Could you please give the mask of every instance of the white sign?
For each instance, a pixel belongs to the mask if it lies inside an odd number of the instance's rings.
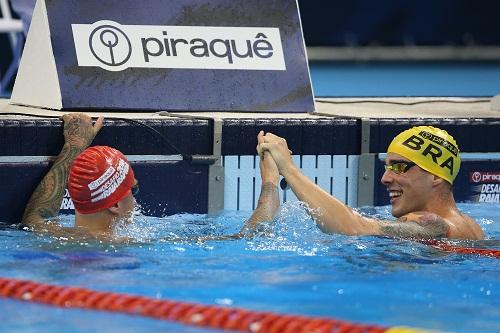
[[[72,24],[72,29],[78,64],[80,66],[100,67],[109,71],[119,71],[129,68],[170,68],[203,69],[256,70],[286,70],[282,44],[279,28],[263,27],[222,27],[186,26],[121,25],[115,22],[106,20],[96,22],[90,25],[86,24]]]

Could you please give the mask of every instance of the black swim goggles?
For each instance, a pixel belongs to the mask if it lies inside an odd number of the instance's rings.
[[[134,197],[139,193],[139,183],[137,183],[131,187],[131,192]]]
[[[385,170],[387,171],[391,171],[398,175],[401,174],[405,173],[411,168],[417,164],[410,161],[393,161],[389,164],[384,165]]]

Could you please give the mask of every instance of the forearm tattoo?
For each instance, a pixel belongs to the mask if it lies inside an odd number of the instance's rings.
[[[406,216],[400,217],[396,222],[380,221],[381,232],[385,235],[403,238],[424,239],[430,239],[447,237],[449,232],[449,227],[445,220],[439,216],[435,214],[427,212],[417,212],[410,215],[411,217]]]
[[[255,230],[258,225],[262,222],[268,221],[272,220],[276,212],[279,207],[279,197],[277,187],[274,183],[269,182],[262,185],[261,192],[259,197],[258,204],[252,215],[245,223],[244,228],[249,228]]]
[[[65,145],[58,157],[49,171],[42,180],[33,193],[27,205],[23,219],[24,224],[31,224],[41,222],[41,220],[56,216],[59,212],[60,207],[64,194],[67,181],[69,167],[75,155],[69,146]]]
[[[34,191],[26,207],[23,218],[22,223],[28,225],[36,224],[44,221],[44,220],[58,215],[67,183],[68,174],[71,163],[78,154],[89,145],[93,138],[92,126],[81,125],[82,120],[78,118],[70,120],[64,127],[64,134],[66,142],[51,168]]]
[[[89,146],[93,139],[95,135],[92,126],[85,125],[85,120],[78,118],[74,118],[64,124],[64,134],[67,145],[68,144],[75,149],[82,150]]]

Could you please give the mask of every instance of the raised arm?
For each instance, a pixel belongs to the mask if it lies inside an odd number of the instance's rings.
[[[259,166],[262,180],[262,184],[258,204],[250,218],[246,220],[243,226],[239,232],[234,234],[218,236],[208,236],[196,237],[195,239],[199,241],[224,240],[237,239],[254,236],[258,229],[261,223],[271,221],[274,217],[279,207],[279,197],[278,190],[279,174],[277,166],[269,152],[259,152],[260,160]],[[262,143],[264,133],[261,131],[257,137],[259,144]]]
[[[279,174],[277,166],[270,153],[266,151],[259,152],[260,160],[260,172],[262,180],[261,192],[259,197],[258,204],[252,215],[245,223],[242,229],[242,232],[248,234],[253,234],[258,228],[258,227],[262,222],[271,221],[274,217],[280,205],[279,200],[278,188]],[[264,131],[260,131],[257,137],[259,144],[263,142]]]
[[[280,173],[286,180],[298,199],[308,204],[312,211],[318,227],[323,231],[329,233],[338,233],[350,235],[373,234],[377,232],[377,224],[373,220],[365,218],[337,199],[322,189],[301,172],[299,168],[293,163],[290,151],[288,148],[286,140],[271,133],[267,133],[263,138],[259,148],[261,150],[270,152],[278,167]]]
[[[62,149],[51,168],[36,188],[26,206],[22,220],[22,224],[37,229],[41,227],[46,227],[45,219],[58,215],[67,183],[68,173],[71,163],[77,155],[90,145],[95,136],[103,125],[103,117],[99,117],[94,126],[90,117],[84,114],[79,113],[62,115],[64,126],[63,130],[65,141]]]
[[[411,213],[401,217],[396,221],[387,221],[364,217],[319,187],[301,172],[298,167],[294,164],[285,139],[279,137],[271,133],[267,133],[263,138],[258,150],[270,152],[278,167],[280,173],[286,180],[298,199],[308,204],[319,228],[326,233],[338,233],[348,235],[381,235],[405,238],[426,239],[430,238],[447,237],[449,230],[449,224],[446,220],[435,214],[427,212],[419,212]]]

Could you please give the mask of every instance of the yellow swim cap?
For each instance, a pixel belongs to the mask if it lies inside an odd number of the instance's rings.
[[[415,163],[421,168],[435,175],[444,179],[452,184],[458,173],[460,168],[460,161],[459,150],[456,142],[453,137],[444,130],[430,126],[417,126],[402,132],[394,138],[388,148],[387,152],[399,154]]]

